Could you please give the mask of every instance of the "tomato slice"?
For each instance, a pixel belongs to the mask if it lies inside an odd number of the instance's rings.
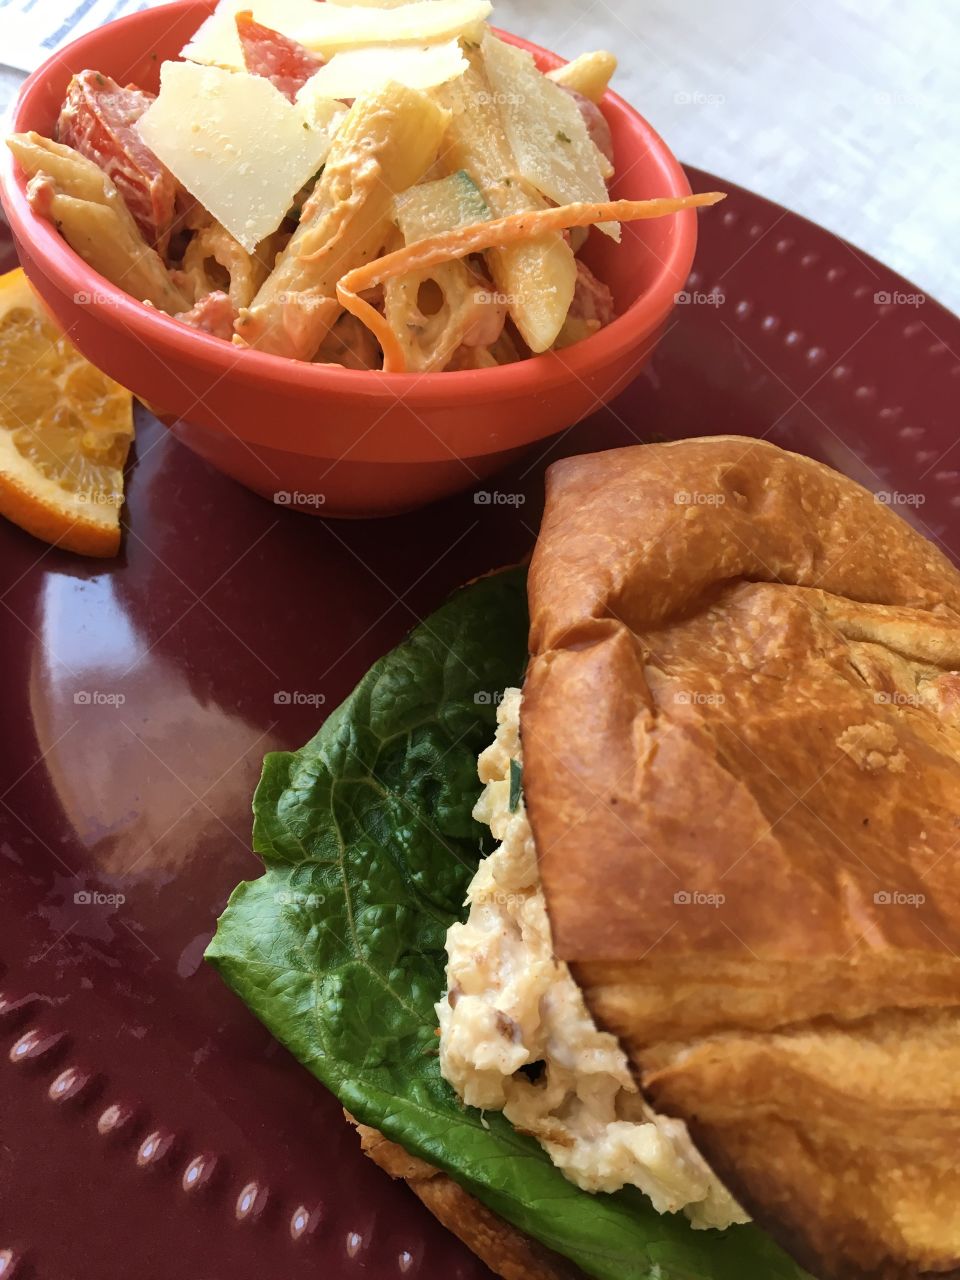
[[[297,41],[255,21],[250,10],[236,14],[236,25],[248,72],[265,77],[292,102],[297,93],[324,63]]]
[[[92,70],[84,70],[71,80],[58,122],[58,141],[72,147],[99,166],[115,183],[146,241],[163,255],[169,239],[178,185],[173,177],[141,139],[135,125],[154,99],[153,95],[132,86],[122,87],[110,78]]]

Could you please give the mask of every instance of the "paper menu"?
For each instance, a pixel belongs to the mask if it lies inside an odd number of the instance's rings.
[[[162,0],[0,0],[0,64],[25,72],[30,72],[61,48],[80,36],[104,24],[132,13],[156,6]]]

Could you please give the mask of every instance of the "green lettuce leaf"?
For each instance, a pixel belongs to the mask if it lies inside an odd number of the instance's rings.
[[[528,622],[523,571],[513,569],[465,587],[376,665],[303,749],[268,756],[254,802],[254,846],[266,865],[266,875],[235,890],[206,954],[227,982],[274,1034],[357,1118],[443,1170],[499,1215],[600,1280],[797,1280],[804,1274],[755,1226],[695,1233],[682,1215],[659,1216],[638,1191],[592,1196],[567,1181],[533,1140],[517,1134],[502,1116],[465,1108],[439,1074],[434,1004],[444,987],[445,931],[460,916],[467,887],[490,836],[470,815],[479,791],[475,757],[494,737],[497,694],[523,680]]]

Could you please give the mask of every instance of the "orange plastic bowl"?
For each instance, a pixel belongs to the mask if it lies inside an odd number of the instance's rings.
[[[231,346],[141,304],[96,274],[27,203],[24,180],[6,148],[2,148],[2,198],[25,271],[84,355],[159,411],[180,440],[220,470],[265,496],[326,516],[369,516],[395,513],[471,487],[533,445],[581,419],[623,390],[647,360],[691,268],[698,233],[694,211],[624,226],[620,246],[594,231],[584,257],[614,292],[619,317],[605,329],[572,348],[496,369],[420,375],[365,372],[301,363]],[[71,75],[88,67],[156,91],[160,61],[174,58],[213,6],[213,0],[185,0],[118,20],[74,42],[38,69],[23,85],[13,115],[13,129],[51,134]],[[678,162],[651,126],[616,94],[607,93],[603,106],[613,132],[619,175],[612,191],[616,198],[686,195],[690,187]],[[505,38],[531,51],[546,70],[563,59],[510,35]]]

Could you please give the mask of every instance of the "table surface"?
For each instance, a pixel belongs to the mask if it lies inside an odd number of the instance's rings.
[[[683,161],[724,176],[801,213],[879,258],[956,312],[960,310],[960,277],[951,248],[955,221],[950,191],[960,164],[960,97],[956,90],[957,50],[960,46],[960,4],[930,0],[758,0],[650,0],[522,0],[496,0],[496,22],[570,57],[589,48],[610,47],[622,60],[616,86],[655,125]],[[0,69],[0,115],[11,100],[20,76]]]

